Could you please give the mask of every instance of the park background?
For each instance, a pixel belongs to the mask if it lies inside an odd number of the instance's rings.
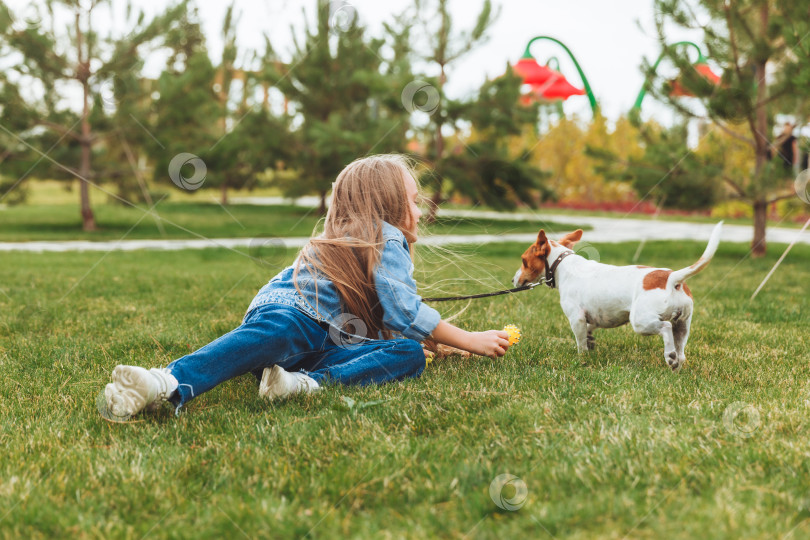
[[[810,2],[740,1],[575,2],[525,7],[517,3],[418,1],[387,5],[356,2],[135,3],[80,1],[0,3],[0,353],[4,458],[0,467],[0,536],[165,537],[241,535],[251,537],[580,537],[802,537],[810,534],[810,500],[807,495],[807,299],[810,203],[806,166],[810,43]],[[608,263],[684,267],[698,259],[712,224],[724,218],[727,232],[713,263],[692,282],[697,309],[685,367],[675,376],[660,361],[660,342],[624,328],[598,334],[597,352],[580,358],[554,292],[543,289],[488,301],[443,304],[441,312],[469,330],[519,324],[525,339],[502,360],[452,358],[435,364],[419,379],[385,387],[337,388],[274,405],[261,401],[247,376],[197,398],[178,419],[167,409],[126,424],[111,424],[97,415],[95,399],[116,364],[164,365],[235,327],[256,290],[295,257],[297,246],[319,226],[336,173],[358,156],[385,152],[406,153],[418,164],[426,215],[416,274],[423,296],[478,293],[507,287],[524,249],[542,226],[553,238],[580,226],[586,231],[578,254]],[[795,124],[795,141],[783,135],[785,123]]]

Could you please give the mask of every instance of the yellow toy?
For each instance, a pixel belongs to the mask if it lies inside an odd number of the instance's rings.
[[[509,324],[502,329],[507,332],[509,336],[508,339],[510,347],[516,344],[520,341],[521,336],[521,332],[519,328],[515,325]]]

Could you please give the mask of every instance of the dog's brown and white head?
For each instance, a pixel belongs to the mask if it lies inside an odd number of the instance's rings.
[[[559,241],[549,240],[546,236],[544,229],[541,229],[535,242],[527,248],[521,257],[522,262],[513,279],[514,286],[522,286],[531,283],[535,283],[544,278],[549,259],[552,251],[557,252],[561,248],[572,249],[575,244],[582,238],[583,231],[579,229],[562,237]]]

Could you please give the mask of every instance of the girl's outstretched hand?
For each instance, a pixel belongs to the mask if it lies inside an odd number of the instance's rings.
[[[432,333],[432,339],[437,342],[464,350],[474,354],[495,358],[503,356],[509,347],[509,333],[503,330],[491,330],[480,332],[469,332],[456,327],[445,321],[440,321]]]
[[[509,335],[506,331],[500,330],[489,330],[487,331],[470,333],[471,338],[471,342],[467,348],[469,351],[482,356],[486,356],[494,359],[503,356],[509,347]]]

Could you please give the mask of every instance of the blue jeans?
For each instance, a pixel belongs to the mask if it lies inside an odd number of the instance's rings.
[[[192,353],[174,361],[166,368],[179,382],[177,393],[169,400],[178,407],[223,382],[249,372],[260,378],[264,368],[278,365],[288,371],[304,371],[320,384],[331,381],[349,385],[361,385],[399,380],[420,375],[425,366],[425,357],[420,343],[410,339],[378,340],[357,340],[311,318],[294,307],[280,304],[267,304],[252,310],[239,327]]]

